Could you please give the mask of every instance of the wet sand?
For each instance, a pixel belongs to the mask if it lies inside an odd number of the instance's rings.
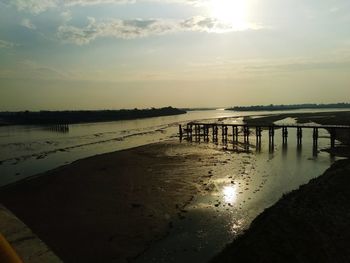
[[[266,210],[254,220],[249,229],[211,262],[252,262],[256,263],[263,262],[306,262],[310,263],[333,262],[350,262],[350,232],[349,228],[350,216],[350,193],[349,189],[350,181],[350,160],[342,160],[335,163],[326,173],[282,198],[278,203]]]
[[[96,156],[75,162],[70,165],[47,172],[33,179],[24,181],[3,189],[0,194],[0,202],[8,208],[22,220],[65,262],[124,262],[135,257],[149,246],[154,241],[163,237],[172,226],[172,222],[174,218],[184,217],[186,212],[182,209],[205,187],[205,181],[211,177],[209,171],[216,161],[214,156],[222,153],[217,150],[207,148],[203,150],[196,146],[169,142],[145,146],[123,151]]]
[[[212,149],[204,144],[192,146],[186,143],[180,144],[176,141],[149,145],[128,150],[91,157],[37,176],[36,178],[18,183],[0,191],[0,201],[30,227],[65,262],[125,262],[136,257],[157,240],[163,238],[172,227],[175,219],[181,219],[186,217],[186,212],[184,208],[200,191],[208,191],[208,186],[216,165],[224,158],[224,151]]]
[[[350,232],[348,227],[350,220],[350,193],[349,189],[350,181],[350,148],[344,144],[329,152],[342,156],[348,157],[348,159],[337,161],[321,176],[312,180],[307,184],[286,195],[274,205],[267,209],[254,220],[248,230],[214,258],[211,262],[252,262],[256,263],[279,262],[306,262],[310,263],[331,262],[350,262]],[[350,112],[340,113],[304,114],[293,114],[299,123],[312,121],[322,124],[350,124]],[[259,121],[269,123],[292,115],[269,116],[259,119]],[[337,133],[337,139],[348,144],[350,137],[347,131]],[[251,119],[247,121],[255,122]]]

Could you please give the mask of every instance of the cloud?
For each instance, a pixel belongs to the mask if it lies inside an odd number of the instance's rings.
[[[112,4],[132,4],[140,2],[151,2],[170,3],[177,3],[184,4],[197,5],[201,5],[206,3],[210,0],[63,0],[64,4],[67,6],[79,5],[83,6],[88,5]]]
[[[68,25],[63,25],[58,28],[58,37],[65,42],[69,42],[74,43],[78,45],[82,45],[87,44],[98,37],[113,37],[126,39],[130,39],[134,38],[143,37],[153,34],[160,34],[169,32],[174,30],[176,25],[166,21],[160,20],[127,20],[111,19],[100,22],[96,22],[95,18],[88,18],[89,22],[87,26],[83,28],[76,27]]]
[[[29,28],[27,29],[35,30],[36,28],[36,26],[28,19],[23,19],[20,24],[21,25],[24,27]]]
[[[234,29],[232,25],[222,22],[215,18],[209,17],[195,16],[180,22],[179,24],[182,31],[188,31],[209,32],[215,32],[213,33],[225,32],[234,31]]]
[[[64,22],[68,22],[72,19],[72,15],[71,11],[67,10],[68,11],[65,11],[60,14]]]
[[[130,39],[146,37],[152,35],[159,35],[178,32],[194,31],[199,32],[218,33],[236,31],[233,25],[223,23],[216,19],[208,17],[197,16],[184,20],[151,19],[143,19],[125,20],[113,19],[103,20],[98,22],[95,18],[88,18],[88,25],[85,27],[77,27],[65,24],[60,26],[57,33],[58,38],[65,42],[81,45],[87,44],[99,37],[113,37],[123,39]],[[250,29],[258,29],[253,27]]]
[[[0,2],[11,5],[16,7],[18,11],[22,11],[36,15],[46,11],[50,9],[61,7],[80,6],[94,5],[111,4],[132,4],[142,2],[149,2],[170,3],[174,3],[196,5],[202,5],[208,2],[208,0],[0,0]]]
[[[43,12],[49,9],[57,7],[59,3],[59,0],[7,0],[6,2],[16,7],[18,11],[23,11],[28,12],[34,14],[38,14]]]
[[[17,44],[3,40],[0,40],[0,48],[12,48],[16,46],[17,46]]]
[[[67,6],[82,5],[80,6],[90,5],[109,4],[132,4],[137,2],[137,0],[63,0],[64,4]]]

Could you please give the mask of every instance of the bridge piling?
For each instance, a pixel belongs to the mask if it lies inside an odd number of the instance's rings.
[[[249,137],[250,131],[248,126],[244,126],[243,128],[244,138],[244,143],[246,144],[248,143],[249,145]]]
[[[256,139],[259,141],[261,141],[262,133],[262,128],[259,126],[257,126],[256,129]]]
[[[273,126],[269,126],[269,141],[270,143],[275,141],[274,140],[275,131]]]
[[[256,151],[259,152],[261,151],[261,142],[262,132],[262,128],[258,126],[256,128]]]
[[[238,126],[235,126],[235,139],[236,137],[235,141],[238,142],[239,131]]]
[[[286,127],[282,127],[282,142],[283,144],[287,144],[288,140],[288,128]]]
[[[302,144],[302,128],[301,127],[297,127],[297,144],[300,145]]]
[[[213,142],[217,142],[218,138],[218,129],[216,125],[214,125],[213,124],[212,129]]]
[[[223,143],[227,143],[228,137],[227,139],[228,131],[228,127],[226,125],[222,125],[222,141]]]
[[[212,132],[212,140],[217,144],[219,135],[218,134],[220,128],[221,130],[221,136],[223,143],[227,144],[228,140],[228,128],[232,126],[232,136],[233,144],[236,144],[239,140],[239,136],[243,136],[244,142],[245,144],[249,143],[250,135],[254,127],[257,145],[258,146],[262,139],[262,130],[267,128],[268,130],[269,145],[271,150],[273,150],[274,143],[275,129],[282,128],[282,139],[283,145],[287,145],[288,135],[288,129],[296,129],[297,145],[301,147],[303,135],[303,129],[312,129],[312,137],[315,153],[317,153],[319,134],[319,129],[327,129],[330,135],[330,143],[332,148],[334,148],[338,129],[345,131],[349,131],[349,137],[350,135],[350,126],[342,125],[316,125],[302,124],[280,125],[262,125],[240,124],[206,123],[190,122],[190,123],[179,125],[179,136],[181,141],[186,136],[187,141],[192,141],[194,137],[199,143],[202,136],[205,142],[209,142],[210,133]]]
[[[182,125],[179,125],[179,135],[181,142],[183,138],[183,134]]]
[[[269,126],[269,151],[270,153],[274,152],[274,137],[275,133],[274,126]]]
[[[234,144],[235,141],[235,126],[232,126],[232,140]]]
[[[204,127],[205,141],[208,142],[209,142],[209,125],[205,125]]]

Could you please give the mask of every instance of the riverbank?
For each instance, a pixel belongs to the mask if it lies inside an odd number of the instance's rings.
[[[181,255],[176,262],[205,262],[220,250],[248,225],[264,208],[272,205],[285,193],[295,189],[326,170],[332,161],[326,153],[320,153],[317,159],[312,156],[312,146],[305,136],[303,151],[297,150],[292,141],[287,150],[276,147],[275,154],[269,153],[266,145],[262,147],[262,152],[256,152],[253,144],[249,152],[237,151],[236,145],[195,144],[174,142],[159,143],[113,153],[105,154],[81,160],[3,189],[0,192],[0,201],[29,226],[65,262],[126,262],[155,248],[157,255],[159,243],[165,243],[166,256],[163,261],[150,262],[170,262],[174,255]],[[181,231],[185,225],[191,226],[179,235],[180,239],[169,246],[164,240]],[[198,235],[198,239],[190,237],[186,244],[183,237]],[[327,145],[323,142],[329,139],[320,138],[320,145]],[[199,260],[195,254],[208,256]],[[206,245],[208,243],[220,244],[216,247]],[[208,234],[214,228],[216,233]],[[184,242],[184,247],[176,245]],[[300,177],[297,171],[302,171]]]
[[[164,236],[172,225],[174,218],[185,217],[186,212],[183,208],[192,200],[195,195],[204,190],[206,183],[212,175],[210,173],[212,166],[216,165],[217,161],[214,156],[222,154],[220,151],[209,148],[169,142],[149,145],[132,149],[91,157],[54,170],[2,189],[0,196],[0,201],[23,221],[65,262],[126,262],[145,250],[151,243]]]
[[[312,262],[349,262],[350,258],[350,232],[348,226],[350,219],[350,193],[348,189],[350,182],[350,160],[342,160],[337,162],[321,176],[285,196],[273,206],[267,209],[255,219],[248,230],[215,258],[212,262]]]

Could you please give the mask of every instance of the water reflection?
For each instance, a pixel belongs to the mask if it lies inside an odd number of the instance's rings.
[[[302,144],[297,144],[297,157],[299,161],[302,157]]]
[[[235,203],[237,199],[237,186],[233,186],[229,185],[231,186],[225,186],[223,189],[223,196],[224,202],[231,205]]]
[[[287,154],[288,150],[288,144],[287,143],[283,143],[282,146],[282,156],[285,158]]]
[[[187,208],[186,218],[174,222],[174,227],[169,236],[155,245],[138,259],[137,263],[154,262],[206,262],[239,234],[247,228],[251,221],[267,207],[269,207],[279,199],[282,195],[295,189],[324,172],[333,160],[325,151],[318,151],[318,158],[312,158],[313,150],[312,131],[305,130],[303,144],[297,144],[295,140],[297,134],[295,130],[290,130],[290,136],[294,139],[284,144],[281,130],[277,130],[273,140],[269,140],[269,131],[264,130],[262,134],[262,139],[257,141],[256,150],[259,154],[253,154],[255,151],[247,152],[243,136],[239,136],[239,140],[230,140],[221,144],[220,135],[217,149],[224,149],[224,153],[215,157],[216,162],[213,169],[214,176],[210,177],[210,184],[215,186],[208,192],[196,197],[192,203]],[[318,141],[318,149],[329,147],[329,137],[321,137]],[[202,230],[206,235],[199,238],[192,234]],[[251,134],[251,143],[256,139],[256,134]],[[196,247],[191,248],[200,244],[200,248]],[[169,257],[169,251],[173,254]],[[210,143],[205,146],[211,147]]]

